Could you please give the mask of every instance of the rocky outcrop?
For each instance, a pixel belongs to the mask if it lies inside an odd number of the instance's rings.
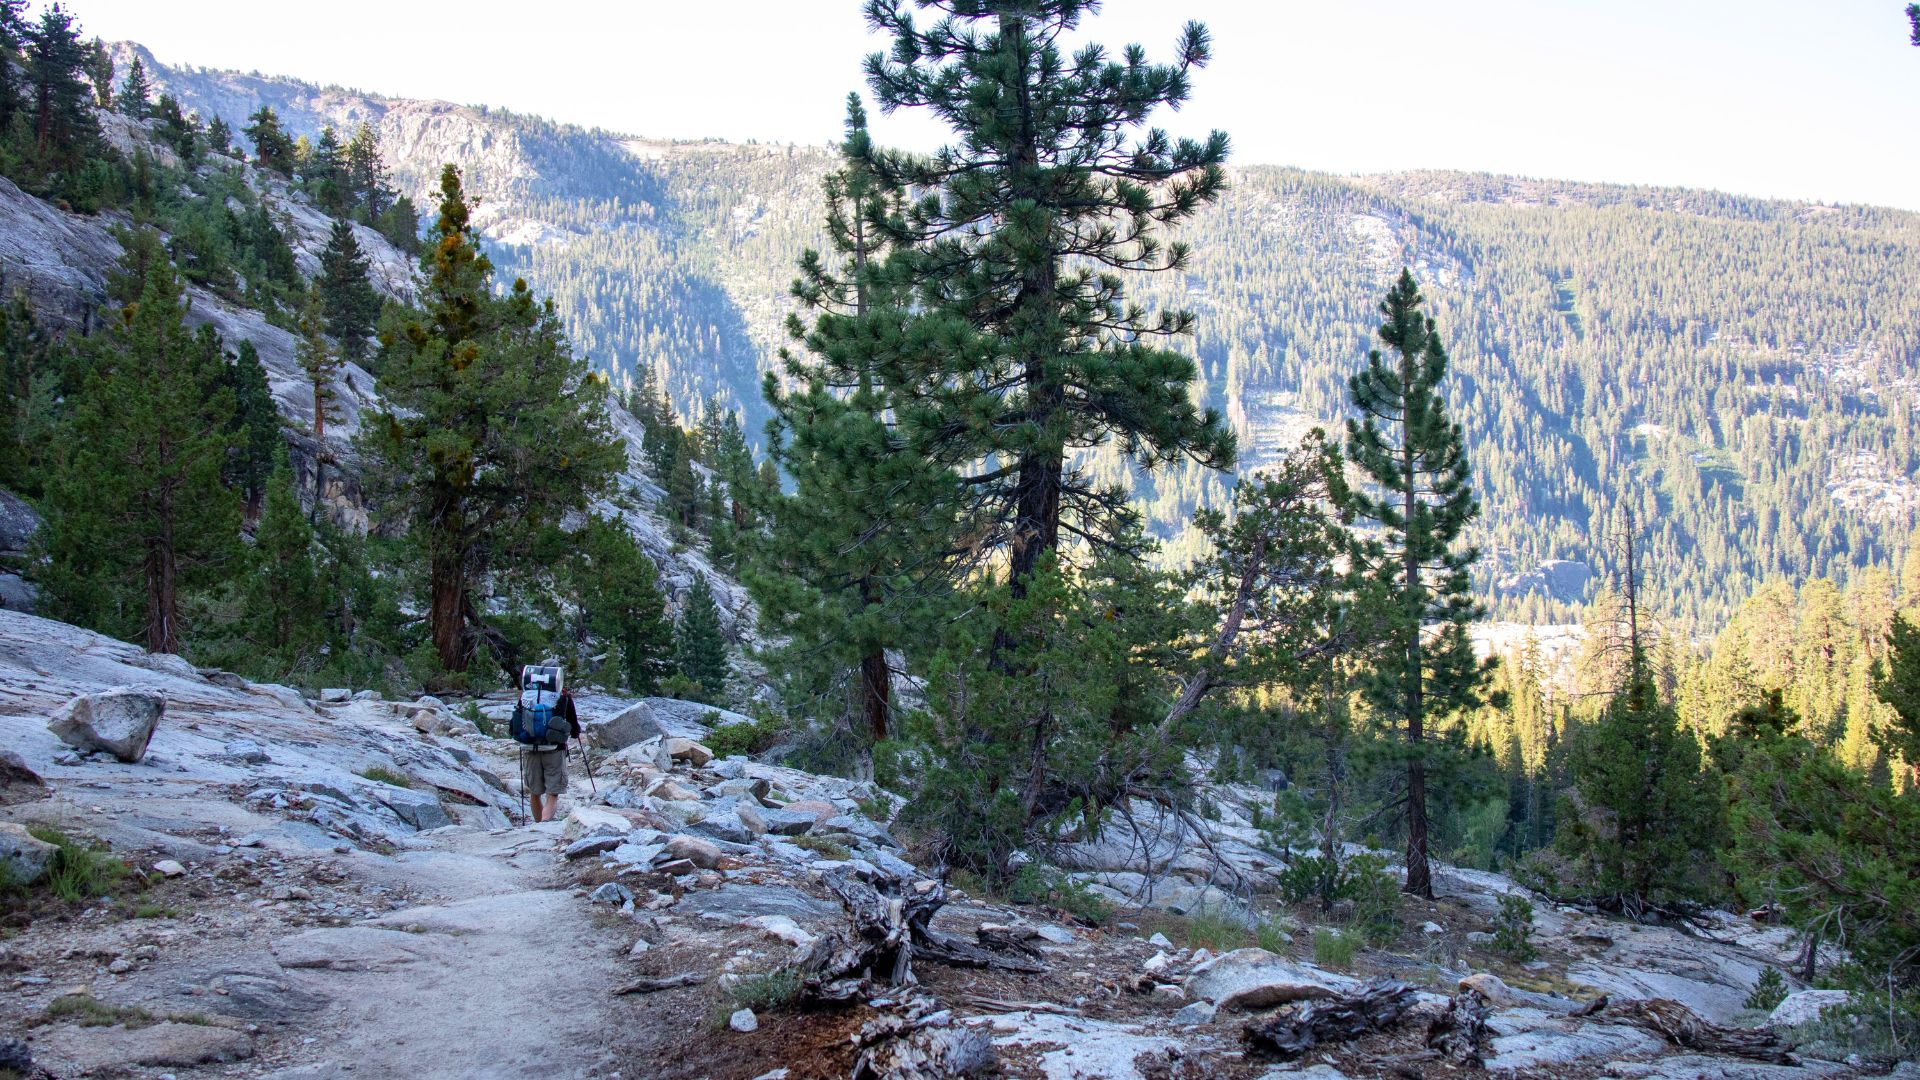
[[[1290,961],[1258,947],[1229,951],[1197,967],[1185,987],[1190,998],[1206,1001],[1223,1010],[1254,1010],[1299,1001],[1321,999],[1358,991],[1362,984],[1352,978],[1324,971],[1307,964]]]
[[[30,767],[20,755],[11,751],[0,751],[0,806],[37,800],[47,795],[47,788],[42,777]]]
[[[1851,994],[1844,990],[1812,989],[1789,994],[1772,1010],[1767,1019],[1768,1026],[1784,1028],[1812,1023],[1818,1020],[1825,1010],[1847,1004],[1851,999]]]
[[[642,698],[609,718],[588,723],[586,737],[594,746],[614,752],[653,738],[702,740],[717,726],[752,722],[751,717],[695,702],[663,697]]]
[[[137,762],[143,757],[165,710],[165,696],[151,688],[117,687],[80,696],[59,709],[47,724],[48,730],[69,745],[85,753],[107,753],[123,762]]]

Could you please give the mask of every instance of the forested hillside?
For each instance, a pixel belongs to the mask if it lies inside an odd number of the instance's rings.
[[[1191,305],[1200,315],[1191,346],[1214,403],[1240,434],[1243,470],[1267,463],[1311,426],[1341,415],[1345,381],[1376,321],[1375,298],[1404,263],[1420,274],[1437,316],[1452,329],[1458,383],[1452,390],[1489,512],[1475,528],[1489,558],[1479,584],[1496,592],[1495,614],[1535,621],[1567,618],[1566,602],[1583,599],[1609,511],[1624,500],[1651,526],[1647,566],[1662,608],[1708,630],[1770,577],[1844,576],[1852,568],[1889,560],[1913,526],[1919,493],[1913,412],[1920,375],[1920,217],[1888,210],[1778,203],[1703,192],[1422,173],[1357,178],[1243,164],[1230,170],[1230,190],[1181,231],[1197,252],[1179,279],[1142,282],[1143,298]],[[675,404],[690,416],[712,395],[744,412],[754,435],[765,416],[757,382],[781,344],[786,292],[799,253],[818,242],[821,178],[833,157],[823,147],[666,143],[565,126],[483,108],[397,100],[289,80],[168,68],[141,51],[121,45],[122,65],[138,51],[161,87],[204,116],[244,117],[271,103],[292,132],[375,124],[400,188],[419,199],[454,160],[470,178],[481,207],[475,216],[501,272],[552,293],[578,348],[620,381],[650,363]],[[1225,477],[1193,466],[1159,473],[1140,493],[1167,538],[1193,509],[1224,503]],[[1097,462],[1096,476],[1120,477],[1118,457]]]

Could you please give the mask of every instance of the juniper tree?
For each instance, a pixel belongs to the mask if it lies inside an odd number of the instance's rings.
[[[789,641],[782,653],[792,694],[817,697],[844,685],[851,672],[853,710],[863,739],[875,744],[890,735],[894,668],[887,654],[926,640],[950,590],[946,565],[961,491],[954,475],[915,450],[895,427],[891,398],[875,375],[887,362],[904,313],[900,292],[876,273],[885,248],[878,220],[899,213],[902,195],[873,174],[866,119],[857,97],[850,94],[841,168],[826,178],[827,234],[838,266],[812,250],[804,253],[793,293],[816,314],[810,326],[792,318],[789,330],[808,350],[804,356],[782,351],[789,388],[771,371],[762,390],[775,415],[768,425],[768,456],[793,480],[792,494],[771,499],[766,535],[748,538],[754,554],[747,578],[770,630]]]
[[[337,217],[333,223],[328,243],[321,253],[317,284],[322,300],[326,329],[338,341],[341,354],[345,359],[359,362],[365,359],[373,330],[382,309],[382,300],[369,281],[369,260],[359,245],[350,222]]]
[[[692,684],[693,699],[710,704],[719,704],[724,700],[727,672],[727,651],[719,620],[718,610],[712,591],[704,576],[696,575],[688,593],[675,636],[675,661],[678,674]]]
[[[151,103],[152,87],[141,59],[136,55],[130,66],[117,96],[116,106],[121,113],[137,120],[148,116]]]
[[[185,640],[181,620],[182,594],[230,571],[238,540],[240,501],[221,481],[233,443],[229,421],[235,408],[232,393],[224,386],[225,356],[211,328],[187,329],[182,286],[156,237],[144,232],[131,236],[125,266],[141,275],[138,300],[105,312],[105,327],[88,342],[89,360],[46,496],[50,591],[59,617],[142,643],[153,652],[179,652]]]
[[[1359,516],[1377,522],[1382,537],[1369,543],[1358,562],[1362,591],[1378,600],[1381,623],[1374,669],[1366,683],[1367,697],[1382,716],[1403,727],[1406,770],[1407,892],[1431,899],[1427,763],[1436,746],[1429,738],[1434,720],[1475,705],[1489,669],[1475,660],[1466,627],[1481,613],[1471,594],[1469,571],[1479,551],[1455,547],[1464,529],[1478,515],[1460,426],[1449,419],[1440,389],[1449,361],[1432,318],[1421,312],[1422,297],[1410,272],[1404,270],[1381,304],[1380,340],[1395,354],[1389,362],[1378,348],[1370,351],[1365,367],[1349,381],[1349,400],[1360,417],[1348,420],[1348,455],[1369,483],[1354,489],[1354,506]]]
[[[1217,413],[1193,405],[1194,363],[1163,343],[1192,330],[1190,311],[1149,312],[1127,299],[1122,273],[1181,270],[1189,250],[1157,235],[1218,196],[1225,184],[1226,135],[1176,140],[1144,124],[1156,109],[1185,103],[1191,72],[1208,61],[1211,43],[1200,23],[1185,26],[1172,64],[1150,64],[1136,45],[1115,56],[1096,43],[1064,56],[1059,41],[1098,8],[1094,0],[986,3],[975,0],[868,0],[869,27],[894,38],[892,49],[865,62],[869,87],[883,110],[923,109],[954,132],[954,141],[929,157],[876,153],[875,168],[890,185],[924,192],[890,228],[893,243],[915,250],[907,267],[923,320],[907,334],[886,374],[912,445],[941,464],[960,469],[988,545],[1002,554],[1016,594],[1037,565],[1068,539],[1104,546],[1131,516],[1122,497],[1070,464],[1072,454],[1108,444],[1145,470],[1185,457],[1216,467],[1232,463],[1233,441]],[[930,25],[915,21],[915,6],[937,16]]]
[[[379,384],[385,408],[366,418],[359,442],[374,497],[395,522],[402,522],[426,565],[428,626],[438,660],[447,672],[465,672],[477,646],[473,630],[482,603],[475,593],[493,570],[510,571],[525,563],[539,540],[607,491],[625,459],[609,428],[605,387],[571,351],[552,302],[537,302],[523,280],[502,296],[493,295],[491,263],[479,248],[457,169],[448,164],[442,172],[439,212],[415,289],[422,310],[386,341]]]

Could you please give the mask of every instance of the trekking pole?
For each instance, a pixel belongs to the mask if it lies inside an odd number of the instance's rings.
[[[597,797],[597,785],[592,774],[590,753],[586,742],[583,737],[580,741],[580,749],[585,770],[588,776],[592,793]]]

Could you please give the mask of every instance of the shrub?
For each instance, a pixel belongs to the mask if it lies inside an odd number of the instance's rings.
[[[130,1028],[144,1027],[156,1022],[156,1018],[144,1009],[109,1004],[85,993],[73,993],[57,998],[46,1007],[45,1014],[49,1019],[74,1018],[82,1027],[98,1027],[122,1024]]]
[[[1275,954],[1285,954],[1290,943],[1290,938],[1284,928],[1279,923],[1270,921],[1261,924],[1256,931],[1256,942],[1259,947]]]
[[[823,837],[811,835],[801,835],[792,838],[791,842],[798,847],[815,852],[833,860],[845,860],[851,857],[851,850],[842,844]]]
[[[798,996],[801,988],[801,980],[798,974],[788,968],[746,975],[726,990],[726,998],[732,1009],[748,1008],[760,1013],[787,1005]]]
[[[713,753],[716,758],[759,753],[774,745],[783,733],[783,726],[769,718],[757,718],[748,722],[715,725],[703,742]]]
[[[1499,898],[1499,912],[1495,921],[1494,945],[1495,949],[1517,961],[1525,962],[1536,958],[1537,952],[1531,940],[1532,933],[1533,905],[1525,897],[1509,892]]]
[[[1753,989],[1744,1002],[1745,1008],[1770,1012],[1782,1002],[1788,994],[1784,979],[1780,971],[1772,967],[1767,967],[1760,975]]]
[[[1322,927],[1315,929],[1313,937],[1314,961],[1322,967],[1345,968],[1351,967],[1358,949],[1359,941],[1357,936],[1328,928]]]

